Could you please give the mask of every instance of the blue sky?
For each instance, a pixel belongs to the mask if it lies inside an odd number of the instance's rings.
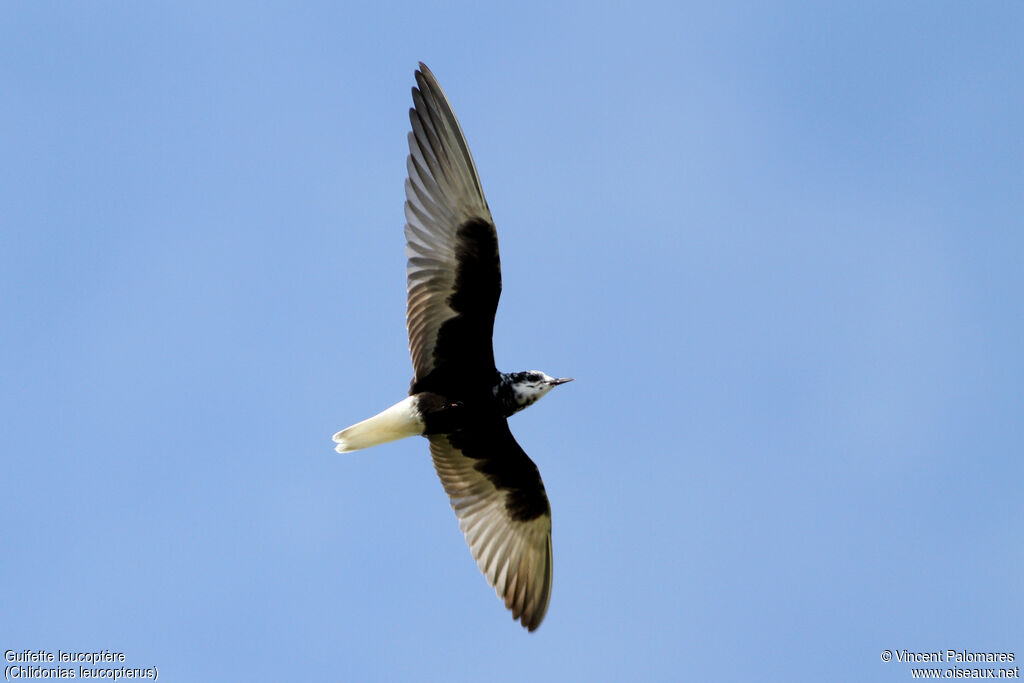
[[[5,3],[0,17],[0,308],[0,407],[4,492],[0,500],[0,648],[117,651],[173,680],[707,680],[910,680],[910,665],[880,662],[883,649],[1024,652],[1024,506],[1021,501],[1024,398],[1024,10],[1018,1],[879,3],[525,3],[381,3],[373,9],[340,3]],[[514,434],[542,471],[554,512],[555,586],[546,623],[532,635],[514,623],[476,570],[420,438],[340,457],[330,434],[401,399],[411,379],[404,326],[403,186],[412,72],[421,59],[439,76],[466,131],[501,238],[505,289],[494,333],[498,366],[578,378],[512,420]]]

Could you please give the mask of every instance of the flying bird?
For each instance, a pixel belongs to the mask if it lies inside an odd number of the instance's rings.
[[[537,467],[513,438],[506,419],[573,378],[556,378],[539,371],[504,373],[496,369],[492,345],[493,322],[502,286],[496,229],[467,143],[452,108],[432,72],[421,62],[415,76],[406,182],[407,329],[414,375],[408,397],[377,415],[336,433],[333,438],[340,454],[415,435],[428,437],[432,459],[478,567],[512,614],[531,632],[540,625],[548,608],[552,583],[551,517],[549,502]]]

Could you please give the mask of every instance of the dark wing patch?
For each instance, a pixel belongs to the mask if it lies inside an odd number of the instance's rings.
[[[539,473],[535,465],[516,442],[503,419],[496,423],[449,435],[430,436],[431,451],[435,468],[450,499],[472,554],[484,576],[516,618],[532,632],[541,624],[549,604],[552,581],[551,519],[549,505]]]
[[[497,379],[492,344],[494,317],[501,289],[500,268],[496,235],[492,225],[479,219],[462,224],[456,232],[456,273],[451,292],[446,301],[448,309],[454,313],[438,326],[433,344],[432,365],[424,374],[418,367],[411,393],[434,392],[451,397],[461,398],[490,391]]]
[[[470,152],[456,117],[432,73],[422,63],[416,74],[418,88],[413,88],[414,108],[410,110],[409,156],[407,160],[406,201],[407,276],[408,280],[407,325],[415,377],[411,393],[430,391],[454,397],[492,386],[495,372],[491,341],[494,317],[501,289],[500,262],[496,233]]]
[[[517,443],[510,431],[505,418],[482,421],[473,429],[463,430],[448,435],[449,443],[466,457],[475,461],[474,468],[485,476],[494,486],[505,493],[505,506],[510,517],[517,521],[529,521],[543,515],[550,515],[549,504],[538,468]]]

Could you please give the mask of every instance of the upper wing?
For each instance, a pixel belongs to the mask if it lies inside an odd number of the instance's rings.
[[[434,465],[448,494],[474,558],[488,581],[516,618],[531,631],[535,630],[544,618],[549,603],[552,581],[551,522],[550,509],[538,469],[513,438],[506,421],[502,419],[473,430],[429,437]]]
[[[410,153],[407,160],[405,226],[408,286],[407,323],[414,373],[414,391],[432,391],[450,396],[465,395],[465,384],[485,379],[489,389],[495,369],[491,341],[495,313],[501,289],[500,263],[496,232],[470,152],[458,122],[438,82],[422,62],[416,76],[418,87],[411,89],[415,107],[409,110],[412,130],[408,137]]]

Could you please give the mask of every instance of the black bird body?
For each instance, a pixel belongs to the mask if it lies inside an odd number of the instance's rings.
[[[538,469],[512,436],[506,420],[570,378],[554,378],[538,371],[502,373],[496,369],[492,344],[494,318],[502,287],[497,234],[469,149],[454,113],[433,74],[421,62],[413,94],[406,187],[407,324],[414,374],[408,398],[375,416],[334,434],[338,452],[347,452],[418,434],[429,438],[432,459],[478,566],[515,617],[532,632],[542,622],[550,599],[552,568],[550,507]]]

